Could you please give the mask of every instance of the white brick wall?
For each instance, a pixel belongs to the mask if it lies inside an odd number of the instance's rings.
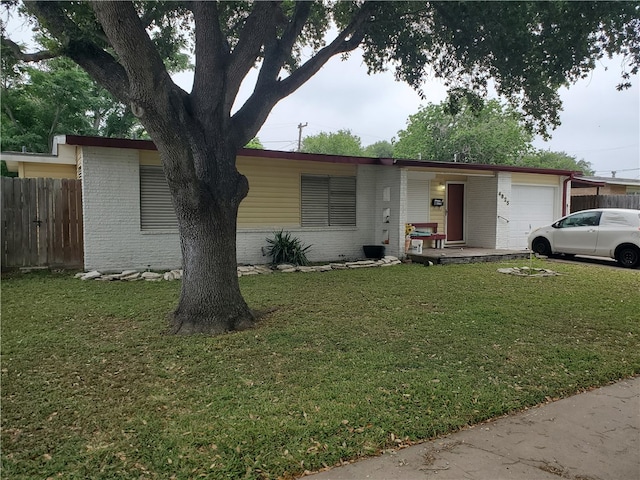
[[[140,226],[139,163],[137,150],[93,147],[83,147],[83,204],[84,228],[85,270],[115,271],[132,268],[141,269],[168,269],[182,266],[178,233],[141,233]]]
[[[372,244],[381,244],[383,240],[383,232],[388,230],[389,243],[385,245],[386,254],[400,257],[404,255],[404,228],[407,214],[406,201],[407,173],[405,169],[389,166],[370,167],[375,169],[375,197],[372,203],[375,226],[375,240]],[[389,208],[389,222],[386,223],[382,212]],[[384,200],[384,189],[389,187],[389,201]]]
[[[507,202],[511,198],[512,180],[512,174],[509,172],[497,172],[497,191],[498,195],[497,199],[496,236],[494,248],[501,249],[508,249],[511,227],[511,206]]]

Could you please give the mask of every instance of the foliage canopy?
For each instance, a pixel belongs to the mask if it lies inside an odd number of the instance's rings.
[[[455,112],[451,112],[448,102],[428,105],[409,117],[407,128],[398,133],[398,140],[395,146],[395,154],[397,158],[408,158],[438,161],[457,161],[486,164],[515,164],[530,148],[532,136],[523,125],[521,116],[512,109],[503,107],[497,100],[490,100],[477,111],[465,102]]]
[[[321,132],[316,135],[305,136],[302,142],[301,151],[307,153],[313,153],[352,156],[361,156],[363,153],[363,148],[361,144],[361,139],[356,135],[352,134],[350,130],[341,129],[336,132],[326,133],[328,132]]]

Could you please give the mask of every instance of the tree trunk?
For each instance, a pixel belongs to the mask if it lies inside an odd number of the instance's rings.
[[[173,333],[186,335],[200,333],[213,335],[236,330],[243,330],[254,327],[254,317],[241,294],[237,274],[236,239],[237,215],[239,204],[249,191],[246,178],[237,172],[235,165],[235,150],[222,148],[215,151],[204,145],[196,145],[191,147],[189,162],[182,158],[179,163],[169,162],[173,166],[180,165],[175,169],[167,166],[167,162],[163,161],[167,178],[172,194],[179,225],[183,265],[182,289],[178,305],[171,318]],[[197,179],[188,178],[194,174]],[[191,164],[193,168],[183,167]]]
[[[184,272],[180,299],[172,319],[173,332],[177,334],[192,334],[196,333],[217,334],[229,331],[251,328],[254,324],[254,318],[240,292],[237,274],[236,255],[236,219],[227,217],[222,219],[207,215],[199,221],[192,222],[182,229],[181,242]]]

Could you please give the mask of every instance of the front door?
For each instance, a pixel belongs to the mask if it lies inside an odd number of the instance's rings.
[[[446,218],[446,243],[462,243],[465,241],[464,222],[464,195],[465,185],[461,183],[447,183]]]

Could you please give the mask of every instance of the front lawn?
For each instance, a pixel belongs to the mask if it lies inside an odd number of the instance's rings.
[[[8,276],[2,283],[2,477],[16,479],[49,478],[81,479],[132,478],[286,478],[388,448],[423,440],[475,422],[640,373],[640,271],[535,262],[564,274],[556,277],[520,277],[496,273],[499,267],[523,265],[519,262],[429,267],[414,265],[320,273],[275,274],[240,278],[242,290],[250,305],[259,310],[275,307],[256,330],[216,337],[176,337],[165,334],[166,316],[178,299],[179,283],[80,281],[67,274],[29,274]]]

